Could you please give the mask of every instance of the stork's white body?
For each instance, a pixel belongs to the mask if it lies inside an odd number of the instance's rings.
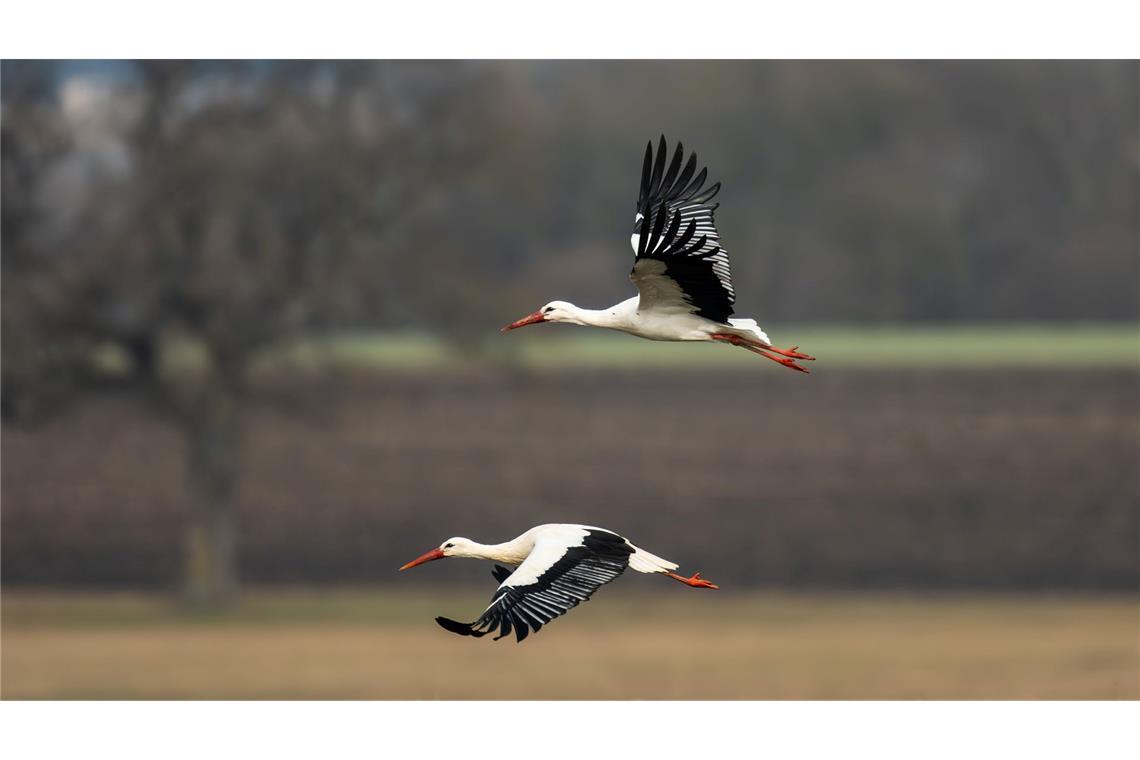
[[[602,310],[585,309],[566,303],[559,303],[559,309],[569,315],[559,320],[573,324],[611,329],[654,341],[714,341],[714,334],[733,334],[771,344],[767,335],[753,319],[729,319],[727,323],[718,323],[695,314],[686,308],[670,308],[665,304],[641,308],[641,296],[637,295]]]

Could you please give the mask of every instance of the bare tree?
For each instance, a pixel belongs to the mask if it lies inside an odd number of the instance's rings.
[[[5,402],[15,411],[45,397],[44,390],[63,376],[76,376],[72,390],[99,359],[119,364],[118,387],[140,393],[179,427],[186,442],[188,483],[193,504],[185,545],[185,591],[198,604],[219,604],[233,595],[237,577],[236,491],[241,467],[242,409],[251,395],[250,369],[256,359],[292,335],[348,324],[369,324],[408,296],[389,274],[409,252],[396,248],[438,205],[442,190],[493,155],[495,100],[503,88],[493,67],[464,64],[211,64],[148,62],[136,65],[136,84],[116,84],[113,113],[84,114],[76,118],[115,120],[98,141],[58,114],[52,124],[61,136],[55,161],[32,161],[44,131],[35,121],[52,110],[41,102],[6,100],[4,144]],[[82,163],[84,139],[117,157],[104,170],[71,182],[85,188],[86,200],[67,203],[67,215],[51,205],[52,169],[36,175],[25,166],[54,167],[57,176],[66,161]]]

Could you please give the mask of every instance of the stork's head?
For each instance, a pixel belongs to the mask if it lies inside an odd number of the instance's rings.
[[[416,559],[399,568],[400,572],[427,562],[448,557],[476,556],[473,552],[476,546],[475,542],[463,537],[453,537],[444,542],[438,547],[427,552]]]
[[[524,326],[545,322],[578,322],[577,314],[578,310],[574,305],[564,301],[552,301],[536,311],[502,328],[501,332],[506,332]]]

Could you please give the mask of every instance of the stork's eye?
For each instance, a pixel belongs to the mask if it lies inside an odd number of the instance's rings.
[[[548,306],[543,309],[543,313],[549,313],[553,311],[555,307]]]
[[[454,544],[449,542],[444,545],[445,550],[447,548],[453,548]]]

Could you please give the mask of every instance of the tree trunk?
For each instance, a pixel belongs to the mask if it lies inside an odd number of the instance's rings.
[[[189,489],[192,502],[185,547],[184,590],[187,599],[192,605],[206,608],[218,608],[233,600],[237,587],[236,550],[237,545],[236,484],[239,467],[240,431],[238,406],[233,392],[219,384],[212,384],[204,392],[196,413],[186,419]]]

